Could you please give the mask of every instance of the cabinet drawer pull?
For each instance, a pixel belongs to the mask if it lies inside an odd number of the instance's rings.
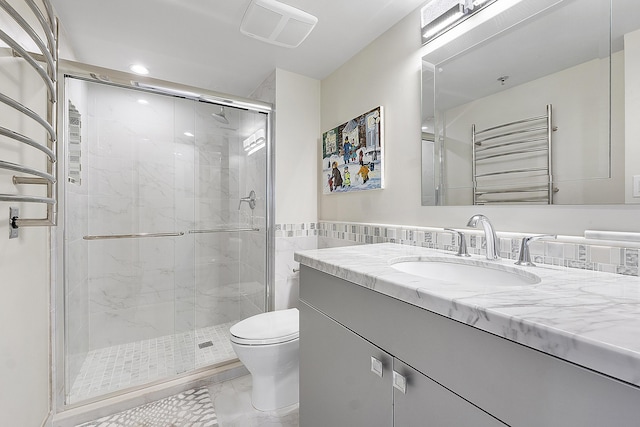
[[[404,394],[406,394],[406,388],[407,384],[406,377],[400,374],[395,371],[393,371],[393,387],[395,388]]]
[[[383,366],[382,362],[374,357],[371,357],[371,371],[375,374],[381,378],[383,377]]]

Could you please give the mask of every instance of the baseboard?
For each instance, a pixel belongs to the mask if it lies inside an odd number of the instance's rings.
[[[53,427],[53,419],[54,415],[52,411],[50,411],[45,419],[44,419],[42,425],[41,423],[41,427]]]

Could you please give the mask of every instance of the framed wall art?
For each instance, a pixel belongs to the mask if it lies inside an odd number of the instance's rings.
[[[383,189],[384,166],[383,145],[383,124],[382,107],[380,106],[323,133],[322,141],[323,147],[320,171],[323,194],[332,194],[357,191]]]

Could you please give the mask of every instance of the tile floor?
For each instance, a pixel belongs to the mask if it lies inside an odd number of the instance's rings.
[[[73,403],[114,391],[164,378],[193,369],[218,363],[236,358],[229,340],[229,329],[235,322],[230,322],[180,334],[172,335],[99,349],[89,352],[82,366],[79,374],[73,382],[68,402]],[[197,344],[209,341],[214,345],[201,348]]]
[[[185,427],[219,427],[213,404],[207,387],[200,387],[182,392],[175,395],[110,415],[105,416],[76,426],[77,427]]]
[[[293,405],[276,411],[264,412],[256,410],[251,404],[251,376],[245,376],[209,386],[209,391],[218,419],[219,427],[299,427],[299,404]]]

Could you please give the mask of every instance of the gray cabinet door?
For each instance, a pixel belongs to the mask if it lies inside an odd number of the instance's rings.
[[[393,426],[393,417],[392,358],[382,350],[308,305],[300,303],[300,425],[306,427],[352,427]],[[372,357],[382,363],[382,378],[372,371]]]
[[[411,367],[394,358],[394,370],[406,379],[406,392],[404,393],[394,387],[394,425],[398,427],[459,427],[463,426],[484,427],[502,427],[506,425]]]

